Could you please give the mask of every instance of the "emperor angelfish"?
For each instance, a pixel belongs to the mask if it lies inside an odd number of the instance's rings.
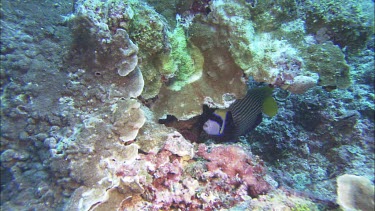
[[[262,120],[262,113],[264,113],[271,117],[276,115],[278,109],[277,104],[272,95],[273,88],[266,86],[264,87],[249,89],[244,99],[238,99],[233,103],[232,103],[228,109],[217,109],[208,119],[203,126],[203,130],[212,138],[221,141],[234,141],[240,136],[245,135],[258,126]]]

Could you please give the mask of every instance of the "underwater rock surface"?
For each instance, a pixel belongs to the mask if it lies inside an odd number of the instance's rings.
[[[1,190],[0,210],[327,210],[350,209],[373,210],[374,202],[367,203],[357,199],[372,199],[374,192],[367,188],[374,185],[374,110],[374,2],[370,0],[354,1],[290,1],[208,0],[166,1],[144,0],[112,0],[36,1],[2,1],[0,10],[1,32],[0,72],[1,94],[1,126],[0,149]],[[219,143],[204,134],[203,127],[208,115],[216,109],[225,109],[260,83],[274,87],[273,97],[278,103],[278,114],[272,118],[265,116],[259,126],[236,141]]]

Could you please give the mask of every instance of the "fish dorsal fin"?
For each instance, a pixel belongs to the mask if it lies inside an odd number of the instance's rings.
[[[262,108],[263,113],[264,113],[269,116],[272,117],[276,115],[278,110],[277,103],[273,97],[272,96],[268,96],[267,99],[266,97],[263,103]]]

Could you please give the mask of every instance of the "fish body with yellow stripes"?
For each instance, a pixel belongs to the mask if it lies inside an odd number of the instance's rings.
[[[238,99],[232,103],[228,109],[216,109],[204,124],[202,129],[212,138],[221,141],[234,141],[240,136],[245,135],[258,126],[262,120],[262,113],[264,113],[271,117],[275,116],[278,110],[276,102],[272,96],[273,88],[266,86],[263,87],[250,89],[244,98]]]

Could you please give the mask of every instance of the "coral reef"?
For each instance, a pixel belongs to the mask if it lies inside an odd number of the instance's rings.
[[[144,75],[145,87],[141,97],[146,99],[154,97],[158,94],[159,102],[158,108],[164,108],[163,112],[155,110],[159,118],[166,114],[171,114],[183,119],[189,118],[201,112],[201,105],[206,97],[211,97],[218,105],[223,104],[222,95],[228,93],[232,93],[241,97],[244,92],[244,86],[233,88],[229,84],[241,82],[242,72],[237,68],[231,68],[233,73],[224,73],[233,76],[227,87],[223,86],[216,90],[217,94],[213,94],[212,87],[206,88],[207,83],[213,84],[214,80],[201,79],[198,83],[201,88],[195,88],[199,93],[192,92],[192,88],[198,86],[194,83],[181,92],[190,93],[185,99],[194,98],[184,107],[189,110],[180,109],[177,111],[173,105],[178,99],[174,93],[193,82],[202,78],[204,56],[199,48],[195,47],[193,43],[188,42],[189,38],[186,35],[185,28],[182,24],[182,19],[177,20],[174,30],[170,30],[164,18],[154,11],[145,3],[136,1],[126,4],[116,1],[111,1],[104,4],[96,1],[78,1],[76,15],[72,18],[75,38],[78,46],[83,50],[87,46],[93,46],[93,43],[81,42],[83,34],[89,34],[84,39],[91,40],[96,44],[96,48],[88,47],[84,54],[92,57],[87,59],[86,66],[97,72],[103,71],[97,60],[100,62],[100,55],[108,55],[109,51],[119,51],[123,53],[122,59],[101,59],[106,61],[124,66],[120,69],[121,75],[126,75],[127,71],[123,70],[138,64],[139,68]],[[217,55],[216,63],[230,59]],[[115,38],[122,36],[126,43],[119,44]],[[104,50],[97,52],[97,48],[108,49],[107,45],[111,46],[109,50]],[[133,41],[138,48],[133,48]],[[136,62],[136,55],[141,62]],[[167,102],[170,106],[162,105]],[[111,65],[112,69],[117,66]],[[149,43],[159,43],[154,45]],[[208,69],[208,73],[213,71]],[[217,80],[218,76],[213,79]]]
[[[155,96],[158,93],[161,86],[161,58],[166,52],[170,51],[170,46],[167,34],[167,27],[165,19],[153,10],[146,4],[140,1],[132,1],[128,3],[113,0],[105,2],[93,0],[83,1],[76,1],[76,12],[72,19],[77,41],[82,42],[81,40],[91,40],[96,42],[98,48],[104,48],[112,43],[113,47],[103,52],[103,54],[112,58],[103,57],[103,60],[112,64],[107,66],[114,68],[120,68],[121,75],[126,75],[126,69],[134,68],[137,64],[145,76],[144,78],[146,85],[143,95],[147,98]],[[93,52],[85,52],[86,55],[91,55],[91,60],[96,58],[96,48],[92,49],[92,44],[83,42],[81,45],[89,46],[88,50]],[[122,38],[127,42],[116,42],[116,38],[117,30],[126,35]],[[117,51],[119,55],[123,54],[121,59],[113,58],[112,54]],[[132,56],[131,59],[126,59],[126,56]],[[93,68],[102,69],[99,65]],[[138,60],[142,61],[138,65]],[[92,62],[88,60],[90,66]],[[128,39],[127,34],[130,34]],[[121,46],[128,44],[128,46]]]
[[[316,89],[312,90],[308,97],[291,96],[284,102],[279,102],[279,106],[283,103],[288,109],[278,111],[282,118],[276,118],[273,122],[265,121],[247,138],[251,144],[253,153],[258,155],[269,164],[273,163],[270,172],[277,179],[280,185],[292,187],[297,190],[303,191],[307,189],[318,198],[336,200],[331,196],[335,194],[335,176],[345,173],[365,175],[373,181],[373,162],[372,153],[374,141],[372,133],[374,126],[372,118],[367,115],[374,110],[374,106],[368,107],[367,100],[372,99],[373,95],[372,90],[360,85],[356,85],[349,91],[334,91],[329,94]],[[367,111],[355,110],[365,106]],[[264,136],[268,137],[267,142],[262,141]],[[358,93],[367,93],[359,98]],[[322,182],[322,177],[323,178],[331,178]],[[355,102],[356,97],[360,100]]]
[[[275,210],[286,210],[301,211],[305,210],[318,211],[320,207],[315,204],[312,200],[307,197],[301,196],[302,195],[297,193],[293,193],[283,190],[279,189],[266,194],[268,195],[263,195],[257,198],[250,201],[245,201],[233,207],[232,209],[243,210],[270,210],[268,209]]]
[[[286,1],[275,3],[271,1],[247,1],[250,3],[250,7],[249,7],[251,15],[251,19],[254,24],[254,28],[257,30],[267,32],[273,31],[283,27],[281,26],[289,21],[293,21],[298,18],[298,5],[296,1]]]
[[[345,57],[340,48],[336,46],[331,42],[328,42],[320,44],[312,45],[306,49],[306,53],[307,57],[305,59],[307,68],[319,74],[319,85],[324,86],[329,86],[341,88],[347,88],[350,84],[350,78],[349,69],[350,69],[345,60]]]
[[[252,16],[252,12],[256,13],[263,13],[265,4],[256,6],[249,4],[241,4],[240,1],[214,1],[210,7],[212,11],[205,21],[223,31],[224,38],[227,39],[229,44],[224,45],[229,51],[235,62],[244,72],[248,76],[252,76],[257,82],[263,82],[284,88],[296,93],[302,93],[315,85],[318,77],[317,75],[304,69],[301,56],[296,47],[293,46],[286,40],[277,39],[274,35],[268,32],[269,30],[263,29],[264,31],[255,32],[253,23],[251,20]],[[301,30],[299,36],[303,36],[304,30]],[[193,43],[195,34],[191,34]],[[294,81],[295,76],[300,78]],[[292,84],[293,88],[288,89]],[[287,35],[284,32],[283,36]]]
[[[303,93],[316,85],[318,79],[317,75],[303,69],[303,61],[300,57],[297,49],[295,49],[285,41],[279,40],[274,40],[270,34],[262,34],[255,37],[251,45],[252,57],[252,64],[249,68],[245,70],[245,73],[252,76],[257,82],[265,82],[288,90],[294,93]]]
[[[101,61],[112,63],[111,67],[116,68],[121,76],[125,76],[138,65],[138,60],[140,60],[139,67],[145,75],[146,88],[143,94],[144,98],[152,98],[158,94],[163,82],[168,84],[170,88],[177,90],[200,77],[203,63],[203,58],[198,48],[192,45],[188,45],[184,29],[181,24],[177,24],[171,32],[166,20],[145,3],[141,1],[134,1],[127,3],[119,1],[109,1],[104,3],[100,1],[90,1],[77,1],[77,7],[75,16],[73,18],[76,38],[80,43],[81,39],[91,40],[95,42],[97,47],[92,49],[91,55],[95,58],[96,63],[99,63],[95,68],[100,68]],[[89,32],[84,39],[81,32]],[[95,44],[93,43],[83,43],[84,46]],[[97,50],[98,47],[104,50]],[[111,57],[107,58],[110,52]],[[122,43],[120,40],[126,40]],[[91,52],[85,52],[87,55]]]
[[[270,190],[270,185],[265,181],[263,177],[265,176],[264,172],[265,170],[262,161],[252,158],[245,152],[242,148],[234,146],[220,146],[211,148],[209,154],[207,151],[207,147],[203,144],[199,146],[198,155],[201,156],[209,161],[206,165],[209,172],[207,174],[208,177],[212,177],[214,175],[221,177],[224,182],[233,185],[235,185],[241,182],[247,192],[253,197],[257,197],[259,195],[263,195]]]
[[[89,16],[83,16],[88,11],[81,9],[73,20],[74,24],[73,33],[75,41],[76,47],[84,51],[88,65],[102,71],[116,71],[121,76],[126,76],[135,69],[138,63],[138,48],[129,38],[129,36],[124,29],[118,29],[114,32],[110,34],[108,27],[104,27],[103,24]],[[99,29],[91,28],[91,27],[96,24]]]
[[[137,64],[134,55],[138,55],[140,61],[138,65],[144,75],[145,87],[142,97],[146,99],[156,97],[156,105],[153,110],[159,118],[165,118],[168,114],[173,115],[180,119],[188,119],[200,113],[202,103],[208,104],[207,99],[215,107],[225,107],[222,95],[229,93],[240,99],[244,91],[235,90],[230,84],[239,82],[243,73],[254,78],[257,82],[264,82],[300,94],[305,92],[317,84],[324,86],[346,88],[349,83],[349,70],[344,60],[340,72],[333,68],[324,68],[332,63],[314,60],[315,55],[320,58],[320,50],[322,46],[306,42],[306,30],[301,18],[296,11],[300,5],[292,3],[275,7],[269,3],[256,3],[237,1],[214,1],[209,4],[203,4],[205,8],[209,8],[209,12],[205,14],[196,3],[191,3],[191,7],[175,5],[169,9],[178,11],[184,16],[177,15],[177,20],[173,23],[167,21],[144,2],[138,1],[133,1],[127,4],[117,1],[102,3],[95,1],[78,1],[76,15],[73,19],[78,32],[84,31],[97,32],[94,40],[117,43],[112,39],[118,30],[123,34],[128,32],[130,40],[125,37],[128,46],[132,46],[133,42],[138,46],[139,51],[133,50],[133,58],[119,63],[125,63],[132,67]],[[234,76],[225,80],[220,88],[213,85],[216,81],[226,77],[217,73],[219,69],[223,69],[229,76],[228,70]],[[329,60],[339,59],[340,63],[344,59],[335,48],[328,48],[336,51]],[[191,99],[178,109],[173,105],[182,100],[177,96],[182,96],[186,99]],[[269,23],[261,27],[259,22],[269,16]],[[335,70],[335,81],[329,80]],[[121,74],[125,75],[127,71],[120,69]],[[280,21],[279,17],[289,17]],[[106,43],[100,48],[106,48]],[[156,7],[155,2],[150,2]],[[323,70],[333,70],[327,72]]]
[[[374,64],[373,1],[308,1],[196,0],[181,1],[131,0],[127,1],[111,0],[44,1],[36,0],[25,3],[18,1],[2,1],[0,10],[1,34],[0,62],[1,126],[0,142],[1,210],[333,210],[351,208],[373,210],[373,204],[349,201],[365,191],[371,200],[372,192],[367,190],[374,182]],[[209,114],[218,108],[224,109],[260,83],[272,85],[279,112],[272,118],[264,117],[260,125],[236,142],[222,143],[210,139],[202,128]],[[351,189],[350,194],[343,194],[347,188]]]
[[[164,137],[162,147],[156,152],[150,152],[142,154],[138,153],[138,140],[130,145],[124,146],[115,142],[101,142],[95,135],[89,137],[91,141],[95,140],[95,148],[90,149],[91,153],[101,147],[115,149],[110,145],[116,145],[116,149],[108,153],[104,151],[99,154],[86,153],[90,154],[88,159],[81,158],[76,161],[70,160],[69,168],[72,180],[79,180],[83,185],[75,191],[65,207],[66,210],[106,209],[110,206],[118,208],[129,202],[128,209],[169,209],[174,208],[189,209],[206,209],[223,208],[234,205],[241,201],[252,199],[248,196],[256,197],[269,191],[271,187],[264,179],[265,169],[261,161],[253,157],[244,150],[238,146],[220,146],[212,148],[208,153],[205,144],[198,147],[198,155],[208,161],[195,161],[194,145],[189,142],[178,132],[173,132]],[[97,173],[93,176],[84,166],[97,167]],[[101,127],[104,123],[98,123],[97,127]],[[81,152],[84,146],[78,146]],[[80,134],[86,135],[86,131]]]
[[[309,1],[302,2],[298,9],[306,18],[306,24],[308,32],[318,35],[320,43],[330,40],[342,48],[348,48],[349,51],[354,52],[360,50],[366,46],[371,37],[374,33],[374,18],[373,14],[374,6],[373,2],[367,0],[359,2],[355,1],[334,1],[326,0],[319,2]]]
[[[112,104],[111,110],[113,111],[113,115],[111,119],[113,123],[113,127],[112,130],[118,135],[119,135],[121,140],[125,142],[131,141],[135,139],[138,133],[138,130],[142,127],[146,120],[144,116],[143,112],[140,108],[140,104],[136,101],[131,99],[124,102],[120,101],[116,104]]]
[[[182,137],[180,133],[175,132],[168,137],[164,147],[157,153],[150,153],[141,157],[149,162],[148,169],[149,174],[154,175],[151,183],[146,184],[145,192],[142,195],[143,199],[149,202],[133,202],[133,209],[139,208],[146,209],[168,209],[172,208],[189,209],[207,209],[224,208],[249,198],[247,188],[251,189],[251,194],[256,196],[271,188],[262,178],[262,174],[264,177],[264,169],[258,164],[245,163],[252,157],[248,155],[241,148],[234,146],[228,146],[230,149],[223,151],[225,147],[219,147],[207,154],[204,144],[199,147],[198,153],[204,157],[212,160],[206,163],[202,161],[195,161],[191,159],[194,154],[191,150],[193,150],[193,146]],[[210,168],[213,164],[213,160],[220,156],[229,162],[243,165],[237,166],[233,165],[229,166],[222,171],[217,168]],[[232,156],[237,153],[241,153],[238,156]],[[249,182],[248,186],[245,181]],[[236,175],[238,170],[238,177]]]

